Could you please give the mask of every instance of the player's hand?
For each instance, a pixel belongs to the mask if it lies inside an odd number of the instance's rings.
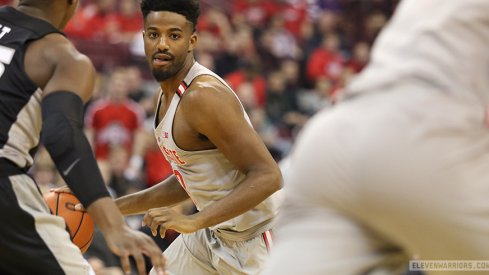
[[[59,187],[55,188],[51,188],[49,191],[51,192],[58,193],[65,193],[74,194],[71,190],[67,185]],[[85,212],[86,211],[82,204],[80,203],[79,203],[75,205],[74,210],[79,211]]]
[[[166,230],[172,229],[180,233],[192,233],[200,229],[197,223],[192,216],[185,215],[178,212],[171,208],[165,207],[159,208],[154,208],[147,211],[144,217],[142,222],[142,226],[146,225],[150,227],[152,232],[153,236],[156,236],[158,232],[158,226],[161,239],[165,237]]]
[[[55,188],[52,188],[48,191],[52,192],[61,193],[68,193],[73,194],[73,193],[70,188],[66,185],[63,186]]]
[[[117,230],[111,230],[108,232],[104,232],[105,239],[110,250],[120,257],[123,270],[126,274],[130,274],[131,270],[129,256],[133,256],[137,266],[138,274],[142,275],[147,274],[143,254],[151,258],[152,263],[156,272],[162,275],[167,274],[165,271],[166,261],[160,249],[149,236],[141,232],[130,229],[128,226],[124,226]]]
[[[73,194],[73,193],[70,188],[66,185],[64,186],[63,186],[55,188],[51,188],[50,191],[50,192],[61,193],[68,193]],[[82,204],[80,203],[78,204],[76,204],[74,208],[77,211],[86,211]]]

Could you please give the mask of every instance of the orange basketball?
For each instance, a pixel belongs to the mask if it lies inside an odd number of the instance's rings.
[[[79,247],[82,252],[86,251],[92,242],[94,233],[94,224],[93,220],[86,211],[75,211],[74,206],[80,202],[73,194],[68,193],[50,192],[44,196],[47,203],[53,214],[64,218],[66,224],[68,228],[72,242]]]

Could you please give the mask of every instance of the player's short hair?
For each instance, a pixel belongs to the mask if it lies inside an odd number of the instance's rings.
[[[193,24],[193,31],[195,31],[199,15],[200,15],[200,5],[199,0],[142,0],[140,5],[144,20],[151,11],[167,11],[177,13],[184,16],[185,18]]]

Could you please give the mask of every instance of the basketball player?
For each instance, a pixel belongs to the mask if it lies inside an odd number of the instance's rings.
[[[174,175],[151,188],[117,199],[117,204],[124,215],[146,212],[143,223],[151,228],[153,234],[163,236],[168,228],[182,233],[165,252],[168,263],[168,271],[174,274],[259,274],[268,256],[271,234],[272,220],[276,214],[275,192],[281,187],[281,172],[256,132],[252,129],[249,119],[236,95],[220,77],[194,60],[193,51],[197,43],[195,28],[199,14],[199,3],[195,0],[143,0],[141,6],[144,18],[144,44],[146,56],[155,78],[161,85],[156,97],[155,135],[161,151],[172,166]],[[191,198],[200,212],[193,215],[182,215],[169,207]]]
[[[78,52],[61,32],[78,5],[79,0],[21,0],[17,8],[7,7],[0,8],[0,217],[2,221],[0,228],[0,274],[94,274],[92,270],[80,251],[71,241],[62,218],[51,215],[38,187],[26,172],[33,163],[33,155],[41,139],[62,176],[101,229],[110,249],[121,258],[123,269],[130,273],[129,255],[134,257],[140,274],[146,274],[143,253],[151,257],[153,263],[162,274],[164,267],[164,260],[159,249],[150,238],[142,233],[131,230],[124,222],[123,217],[108,193],[97,166],[90,147],[82,131],[83,101],[88,100],[94,87],[95,71],[89,59]]]
[[[489,260],[489,130],[486,110],[489,102],[489,0],[405,0],[400,3],[395,14],[376,42],[371,61],[366,70],[347,87],[345,100],[332,109],[323,111],[306,126],[293,151],[289,172],[284,172],[286,197],[277,226],[275,248],[264,274],[397,274],[406,268],[407,261],[413,254],[424,260]],[[453,270],[438,273],[445,274],[464,274]]]

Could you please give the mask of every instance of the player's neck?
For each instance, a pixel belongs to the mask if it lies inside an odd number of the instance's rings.
[[[183,67],[182,68],[177,74],[172,77],[160,82],[160,86],[165,95],[165,96],[170,97],[175,93],[181,83],[187,75],[189,71],[194,64],[195,62],[195,58],[194,60],[193,55],[189,55],[186,60]]]

